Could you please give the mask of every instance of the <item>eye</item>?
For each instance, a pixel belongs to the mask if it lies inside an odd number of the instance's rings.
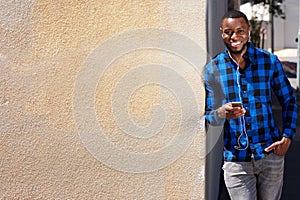
[[[237,31],[237,34],[241,35],[245,34],[245,30],[241,29]]]
[[[233,31],[229,30],[224,30],[224,32],[223,33],[227,35],[232,35],[233,33]]]

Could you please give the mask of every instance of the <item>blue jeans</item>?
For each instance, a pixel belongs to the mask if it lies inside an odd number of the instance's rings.
[[[283,183],[284,163],[284,156],[279,156],[272,153],[264,158],[256,161],[253,158],[251,162],[224,162],[223,168],[224,172],[224,179],[229,193],[232,200],[272,200],[280,200]]]

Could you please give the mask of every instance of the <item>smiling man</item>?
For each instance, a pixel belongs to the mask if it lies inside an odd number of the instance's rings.
[[[295,132],[298,108],[294,91],[283,71],[282,66],[277,57],[269,52],[262,49],[255,48],[249,40],[250,36],[250,27],[248,19],[242,12],[234,10],[229,12],[223,17],[220,29],[226,49],[215,57],[206,65],[204,76],[206,95],[206,121],[211,125],[224,125],[224,162],[223,166],[225,183],[231,198],[232,199],[247,200],[264,199],[271,200],[280,199],[283,183],[284,161],[284,156],[289,148]],[[272,112],[272,90],[277,97],[282,107],[283,126],[280,130],[275,123]]]

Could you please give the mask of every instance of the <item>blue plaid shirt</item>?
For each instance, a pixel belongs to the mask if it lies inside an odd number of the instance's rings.
[[[275,55],[261,49],[255,48],[249,42],[247,51],[243,57],[247,62],[246,67],[242,73],[237,71],[238,67],[226,50],[219,54],[208,63],[205,68],[204,75],[206,94],[206,121],[211,125],[224,125],[224,160],[229,161],[246,162],[251,160],[251,156],[254,155],[254,159],[257,160],[265,157],[264,149],[276,141],[280,141],[282,137],[293,138],[295,134],[298,107],[297,106],[294,91],[283,71],[281,63]],[[241,101],[246,111],[245,117],[236,119],[222,119],[217,116],[216,110],[227,102]],[[274,121],[272,110],[272,90],[277,97],[282,107],[283,128],[280,132]],[[235,148],[238,144],[237,138],[241,135],[245,138],[247,133],[249,145],[245,150],[239,150]],[[245,129],[246,134],[242,133]]]

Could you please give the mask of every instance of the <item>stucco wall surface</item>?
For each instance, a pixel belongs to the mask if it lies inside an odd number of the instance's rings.
[[[144,1],[124,0],[109,1],[83,0],[52,1],[48,0],[28,0],[24,1],[0,0],[0,146],[0,199],[204,199],[204,167],[205,157],[204,130],[199,123],[204,107],[204,95],[200,71],[206,60],[205,42],[205,20],[206,0],[149,0]]]

